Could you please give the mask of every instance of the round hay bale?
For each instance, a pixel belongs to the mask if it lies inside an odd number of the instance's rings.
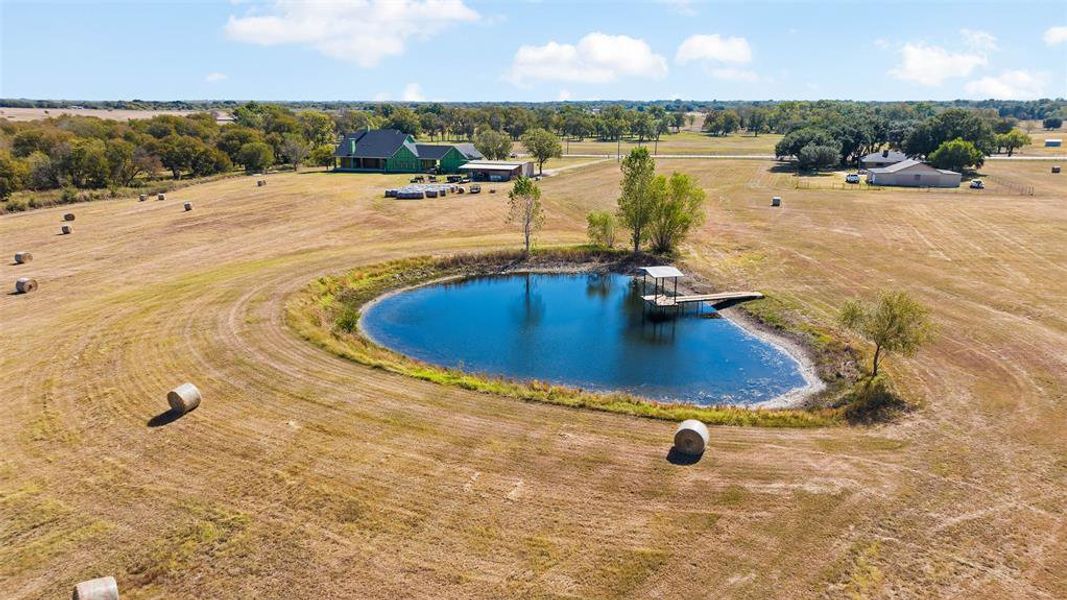
[[[15,287],[17,293],[21,294],[30,293],[34,291],[39,287],[35,279],[27,277],[23,277],[18,279],[17,279]]]
[[[64,235],[71,234],[72,232],[72,228],[68,225],[63,225],[61,228],[61,233]]]
[[[157,201],[164,201],[165,199],[165,193],[158,193],[157,196]]]
[[[72,597],[73,600],[119,600],[119,595],[117,583],[114,577],[108,576],[82,582],[76,585]]]
[[[74,221],[76,217],[75,217],[74,213],[67,213],[63,215],[63,220],[69,222]]]
[[[184,383],[167,393],[167,399],[172,411],[182,414],[189,412],[198,407],[202,399],[202,395],[196,386],[191,383]]]
[[[699,455],[703,453],[709,440],[709,433],[705,424],[698,420],[692,419],[688,419],[679,424],[674,436],[674,447],[680,452],[690,455]]]
[[[1061,168],[1059,165],[1055,165],[1051,167],[1051,172],[1055,174],[1059,174],[1061,172]]]
[[[147,200],[147,195],[145,194],[140,194],[139,197],[139,202],[143,202]]]
[[[257,187],[261,187],[265,186],[267,182],[264,180],[257,180]]]
[[[29,252],[16,252],[14,256],[14,260],[16,264],[24,264],[33,260],[33,255]]]
[[[193,208],[191,202],[185,202],[183,205],[185,211],[191,211]]]
[[[781,201],[782,201],[781,197],[776,196],[772,198],[771,206],[773,207],[777,207],[781,206]]]

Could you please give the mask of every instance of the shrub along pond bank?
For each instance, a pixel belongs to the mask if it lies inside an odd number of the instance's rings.
[[[764,324],[810,348],[821,376],[833,375],[824,391],[808,401],[806,409],[753,409],[731,406],[700,406],[691,404],[656,402],[625,393],[599,393],[536,381],[520,381],[468,373],[420,362],[375,344],[359,331],[359,318],[365,306],[384,294],[444,279],[521,272],[632,272],[636,267],[662,262],[649,255],[581,247],[536,250],[529,256],[510,251],[439,257],[417,257],[358,268],[343,274],[320,277],[295,294],[287,303],[287,321],[300,336],[333,353],[368,366],[441,384],[521,399],[669,420],[698,419],[711,424],[798,427],[826,426],[843,422],[846,415],[842,402],[859,378],[844,372],[840,365],[855,363],[853,353],[844,343],[826,340],[816,348],[806,332],[790,330],[786,323]],[[758,321],[760,314],[753,311],[750,316]]]

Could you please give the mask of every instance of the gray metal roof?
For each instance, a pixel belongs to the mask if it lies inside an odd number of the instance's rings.
[[[684,274],[676,268],[671,266],[653,266],[649,267],[641,267],[639,270],[643,271],[653,278],[665,278],[684,277]]]
[[[880,174],[889,174],[903,171],[918,167],[921,171],[934,172],[945,174],[960,175],[953,171],[937,169],[926,163],[913,159],[906,160],[883,168],[873,168],[868,170],[869,173]]]
[[[408,134],[394,129],[385,129],[381,130],[366,130],[346,135],[334,155],[339,156],[363,158],[379,158],[386,159],[391,157],[404,145],[408,145],[409,149],[417,155],[417,151],[413,144],[406,144]],[[355,142],[355,147],[353,151],[351,142]]]
[[[903,153],[898,151],[883,151],[869,154],[861,158],[861,161],[866,162],[900,162],[905,160],[909,157]]]
[[[530,161],[471,161],[459,167],[462,170],[497,170],[510,171],[523,166]]]
[[[483,154],[479,151],[477,149],[474,144],[469,142],[467,143],[463,143],[455,144],[455,146],[468,160],[480,160],[485,158]]]
[[[907,159],[886,167],[869,169],[869,172],[874,173],[893,173],[920,165],[924,166],[932,170],[933,168],[920,161],[913,159]]]
[[[440,160],[454,147],[450,145],[416,144],[417,154],[420,159],[425,159]]]

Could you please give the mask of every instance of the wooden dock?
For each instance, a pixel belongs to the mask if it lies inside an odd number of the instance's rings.
[[[717,308],[722,308],[743,302],[764,298],[763,294],[756,292],[724,292],[720,293],[691,295],[681,295],[673,296],[662,294],[641,296],[645,301],[657,307],[671,307],[680,306],[685,304],[706,302]]]

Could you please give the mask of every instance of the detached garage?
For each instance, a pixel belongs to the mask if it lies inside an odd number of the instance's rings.
[[[887,167],[869,169],[867,173],[867,183],[873,185],[915,187],[959,187],[961,180],[961,174],[953,171],[937,169],[925,163],[912,159],[908,159]]]
[[[462,173],[469,175],[472,181],[481,181],[500,182],[507,181],[520,176],[532,177],[535,169],[532,161],[470,161],[457,169]]]

